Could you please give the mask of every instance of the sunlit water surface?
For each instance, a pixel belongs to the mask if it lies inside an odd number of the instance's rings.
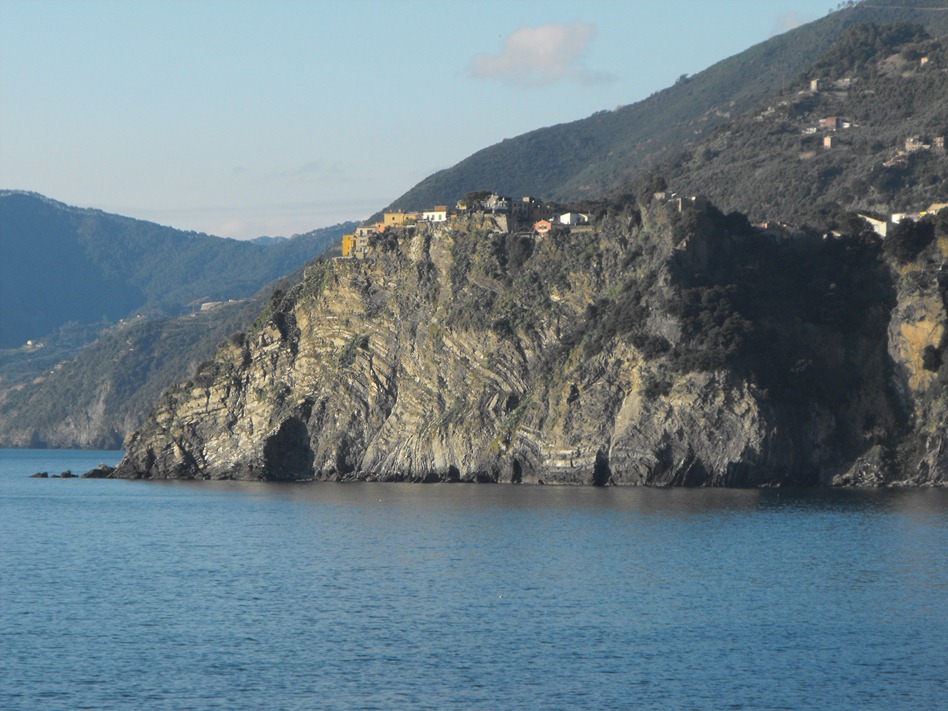
[[[948,706],[948,491],[800,491],[605,489],[487,485],[178,483],[28,478],[34,471],[86,471],[102,461],[115,464],[120,452],[0,451],[0,709],[218,708],[223,709],[622,709],[934,709]]]

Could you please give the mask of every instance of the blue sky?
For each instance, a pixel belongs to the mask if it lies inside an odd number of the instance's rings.
[[[0,0],[0,188],[33,190],[62,201],[223,236],[288,235],[372,214],[437,169],[451,166],[481,148],[539,127],[570,121],[639,100],[675,81],[796,25],[822,17],[837,3],[832,0],[599,0],[574,1],[312,0]]]

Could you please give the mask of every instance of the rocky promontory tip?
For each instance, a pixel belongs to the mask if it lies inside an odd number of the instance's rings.
[[[115,468],[101,462],[97,467],[82,474],[81,478],[103,479],[110,478],[115,470]]]

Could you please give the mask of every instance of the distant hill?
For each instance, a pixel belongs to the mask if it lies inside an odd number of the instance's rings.
[[[274,289],[298,280],[301,267],[336,244],[352,222],[286,238],[265,238],[258,244],[181,231],[96,210],[78,209],[32,193],[0,190],[0,446],[120,448],[125,432],[137,426],[159,393],[205,361],[228,335],[248,327]]]
[[[69,329],[26,358],[22,352],[0,351],[0,447],[121,449],[124,434],[141,425],[145,415],[163,389],[196,371],[230,335],[247,328],[254,321],[276,288],[288,288],[301,278],[301,270],[266,286],[252,298],[176,317],[134,318],[96,332],[97,337],[73,358],[70,353]]]
[[[0,447],[119,449],[127,431],[136,427],[162,390],[194,370],[199,363],[209,357],[230,333],[242,329],[253,319],[246,302],[218,310],[177,317],[139,318],[105,330],[75,357],[50,364],[45,370],[30,373],[27,382],[16,382],[10,387],[0,388]],[[5,363],[0,373],[12,378],[11,371],[24,370],[23,363]]]
[[[935,37],[948,33],[948,2],[944,0],[877,0],[849,7],[768,40],[717,64],[637,103],[596,114],[581,120],[536,130],[483,149],[450,168],[431,175],[392,203],[392,208],[419,209],[457,199],[474,190],[489,189],[515,196],[530,195],[548,200],[573,201],[616,191],[642,172],[707,139],[717,127],[785,89],[821,57],[848,28],[863,23],[917,23]]]
[[[779,219],[797,223],[830,224],[843,211],[865,211],[885,215],[895,211],[910,211],[948,200],[948,157],[943,142],[948,130],[948,40],[929,38],[921,26],[900,24],[879,26],[871,23],[850,28],[829,51],[783,92],[717,129],[710,138],[658,166],[653,172],[665,178],[670,188],[688,194],[702,193],[724,210],[745,212],[755,219]]]
[[[0,348],[20,347],[28,340],[42,340],[69,323],[112,323],[136,313],[167,316],[181,314],[194,300],[217,301],[252,296],[261,286],[298,268],[340,239],[348,225],[330,227],[266,246],[183,231],[96,210],[75,208],[31,192],[0,191]]]

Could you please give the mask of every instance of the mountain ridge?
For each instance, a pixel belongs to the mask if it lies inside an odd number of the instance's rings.
[[[0,262],[0,347],[18,347],[28,339],[41,340],[71,320],[82,323],[111,322],[142,312],[169,315],[180,313],[192,300],[203,296],[210,300],[248,297],[265,284],[292,271],[340,239],[350,223],[320,230],[269,246],[179,230],[90,208],[76,208],[34,192],[0,190],[0,224],[3,258]],[[107,302],[97,298],[96,292],[110,294]]]
[[[920,26],[864,23],[849,28],[822,58],[798,77],[788,88],[717,128],[708,139],[653,168],[651,180],[664,179],[673,189],[688,193],[701,192],[726,211],[748,212],[752,219],[835,225],[843,213],[860,211],[885,215],[900,211],[911,212],[948,199],[948,157],[943,146],[948,123],[948,41],[929,37]]]
[[[933,36],[948,34],[948,3],[897,2],[893,3],[856,4],[753,46],[643,100],[611,111],[600,111],[584,119],[532,131],[482,149],[452,167],[432,174],[390,204],[389,209],[415,210],[459,199],[466,193],[487,188],[516,197],[524,195],[564,202],[593,198],[621,189],[639,174],[705,137],[717,126],[787,86],[820,57],[847,28],[862,23],[914,22],[925,26]]]
[[[291,282],[301,266],[334,245],[354,223],[348,223],[258,245],[179,230],[98,210],[74,207],[35,192],[0,190],[0,330],[5,348],[0,348],[0,447],[119,448],[125,435],[139,425],[157,395],[212,355],[222,340],[250,323],[274,287]]]

